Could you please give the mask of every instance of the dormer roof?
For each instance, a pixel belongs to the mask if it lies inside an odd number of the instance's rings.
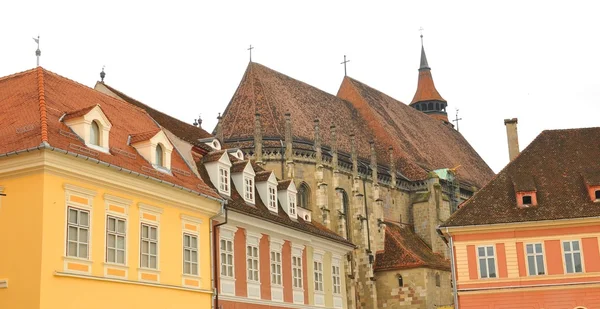
[[[278,182],[277,181],[272,171],[258,171],[260,172],[256,172],[255,181],[256,183],[268,181],[274,182]]]
[[[229,158],[224,154],[226,154],[226,150],[217,150],[219,151],[215,151],[211,152],[204,156],[202,161],[206,164],[207,163],[215,162],[220,160],[224,157],[226,157],[228,162],[229,162]]]
[[[249,161],[235,161],[237,162],[233,162],[232,166],[231,171],[232,174],[244,172],[245,169],[249,167],[251,169],[252,167]]]
[[[159,127],[154,129],[146,132],[131,134],[129,137],[129,144],[132,145],[137,143],[140,142],[149,140],[161,131]]]
[[[283,180],[278,182],[278,186],[277,189],[278,191],[287,190],[293,183],[294,182],[290,179],[286,179],[288,180]]]
[[[600,176],[596,171],[600,171],[600,128],[588,128],[544,131],[493,179],[468,200],[441,227],[467,226],[509,223],[596,217],[600,217],[600,207],[591,197],[586,187],[586,179],[598,183]],[[515,199],[519,192],[526,193],[526,191],[534,191],[538,206],[525,208],[515,207]]]

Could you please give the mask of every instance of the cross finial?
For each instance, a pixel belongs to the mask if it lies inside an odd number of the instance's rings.
[[[106,74],[104,70],[105,68],[105,67],[103,64],[102,70],[100,74],[102,84],[103,82],[104,84],[104,79]]]
[[[253,48],[251,44],[247,50],[249,51],[250,62],[252,62],[252,49],[254,49],[254,46]]]
[[[339,63],[344,65],[344,76],[347,76],[347,72],[346,63],[350,62],[350,60],[346,60],[346,55],[344,55],[344,61],[341,63]]]
[[[456,128],[458,132],[459,130],[459,121],[463,119],[461,118],[459,118],[458,115],[459,109],[456,109],[456,115],[454,120],[451,121],[456,123]]]
[[[424,29],[425,28],[421,27],[419,28],[421,41],[421,42],[423,46],[423,33]]]
[[[41,49],[40,51],[39,44],[40,36],[38,35],[36,39],[34,36],[33,40],[37,43],[37,49],[35,53],[37,58],[37,66],[39,66],[39,62],[41,54]]]

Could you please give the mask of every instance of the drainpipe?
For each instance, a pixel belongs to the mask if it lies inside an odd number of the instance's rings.
[[[446,233],[449,237],[449,242],[451,258],[450,257],[451,265],[451,273],[453,284],[454,304],[454,308],[457,309],[459,308],[457,290],[456,270],[455,267],[453,240],[452,236],[450,235],[447,226],[446,228]]]
[[[221,211],[216,215],[210,218],[209,233],[210,237],[212,240],[210,244],[211,246],[211,260],[210,258],[211,267],[213,270],[212,289],[213,289],[214,299],[211,309],[219,309],[218,304],[218,297],[219,293],[218,288],[218,268],[215,264],[217,259],[217,252],[218,244],[216,235],[216,228],[222,225],[227,224],[228,220],[227,204],[227,200],[223,200],[221,203]],[[226,219],[222,222],[214,225],[211,223],[214,221],[212,220],[224,214]]]

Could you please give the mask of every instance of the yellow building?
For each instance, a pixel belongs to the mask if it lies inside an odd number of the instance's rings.
[[[146,112],[38,67],[32,70],[0,78],[0,121],[4,124],[0,130],[0,192],[6,195],[0,197],[0,308],[210,308],[213,288],[211,265],[211,217],[218,215],[222,207],[222,199],[193,172],[162,130]]]

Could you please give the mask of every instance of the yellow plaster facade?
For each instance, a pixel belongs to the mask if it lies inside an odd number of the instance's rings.
[[[0,289],[0,308],[174,308],[187,307],[210,308],[212,299],[209,226],[211,217],[220,210],[220,202],[164,185],[154,181],[126,174],[110,168],[48,150],[0,159],[0,184],[7,196],[1,197],[0,218],[0,281],[5,280],[6,286]],[[82,253],[83,257],[72,257],[67,252],[67,216],[69,207],[89,213],[87,254]],[[107,262],[107,216],[120,219],[125,225],[125,260],[121,264]],[[141,223],[157,227],[157,269],[141,267]],[[198,275],[184,275],[183,241],[184,233],[197,238]]]

